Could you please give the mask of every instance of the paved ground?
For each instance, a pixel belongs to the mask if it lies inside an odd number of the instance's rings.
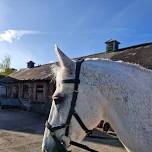
[[[42,116],[31,112],[15,110],[0,110],[0,152],[40,152],[41,146],[42,137],[44,128],[44,124],[45,120]]]
[[[45,118],[38,114],[37,114],[30,112],[15,110],[0,110],[0,152],[40,152],[41,150],[41,142],[42,142],[44,126]],[[114,139],[105,139],[107,140],[99,139],[94,139],[86,138],[84,142],[82,142],[96,149],[100,152],[126,152],[118,140]],[[95,131],[94,134],[102,135],[100,131]],[[75,148],[74,152],[80,152],[80,150]]]

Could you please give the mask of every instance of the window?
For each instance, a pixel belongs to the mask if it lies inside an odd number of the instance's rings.
[[[12,93],[13,92],[12,96],[14,97],[12,98],[18,98],[19,87],[16,85],[13,87]]]
[[[28,99],[29,97],[29,86],[27,85],[23,85],[23,97],[24,99]]]
[[[43,85],[37,85],[36,88],[36,100],[40,101],[44,100],[44,90]]]

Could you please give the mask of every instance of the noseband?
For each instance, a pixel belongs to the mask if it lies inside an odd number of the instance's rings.
[[[87,134],[91,133],[91,130],[87,129],[87,128],[75,110],[77,97],[78,95],[78,90],[80,82],[79,75],[80,75],[81,65],[84,60],[78,60],[76,63],[75,78],[73,79],[69,79],[63,80],[63,83],[74,83],[74,89],[72,98],[71,105],[67,119],[65,123],[59,126],[53,127],[52,127],[47,120],[46,125],[46,126],[49,130],[51,134],[51,135],[60,151],[64,152],[68,152],[65,145],[64,141],[60,141],[55,134],[55,131],[61,129],[65,128],[65,136],[68,137],[69,137],[69,131],[70,123],[73,115],[81,127],[85,132]],[[70,143],[70,145],[76,146],[83,149],[87,150],[91,152],[97,152],[97,151],[92,149],[87,146],[76,142],[71,140]]]

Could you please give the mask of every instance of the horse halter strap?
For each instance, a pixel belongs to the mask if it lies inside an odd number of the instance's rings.
[[[59,126],[53,127],[52,127],[47,120],[46,125],[46,127],[50,130],[52,137],[60,150],[63,152],[69,152],[66,149],[64,142],[60,141],[57,137],[56,138],[55,131],[60,129],[65,128],[65,136],[68,137],[69,133],[70,121],[71,123],[71,120],[73,115],[78,122],[81,127],[86,133],[87,134],[92,132],[88,129],[87,128],[75,110],[76,102],[78,94],[78,90],[80,81],[79,78],[81,67],[81,65],[84,60],[78,60],[76,63],[75,78],[73,79],[69,79],[63,80],[63,83],[74,83],[74,89],[71,103],[71,107],[69,111],[68,117],[67,118],[66,123]],[[70,141],[70,145],[76,146],[83,149],[87,150],[91,152],[98,152],[94,150],[85,145],[72,141]]]

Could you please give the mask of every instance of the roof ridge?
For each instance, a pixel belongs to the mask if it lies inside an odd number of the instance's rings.
[[[131,46],[118,49],[119,51],[128,49],[135,48],[143,46],[152,45],[152,42],[146,42],[148,43],[144,43],[133,45]]]
[[[84,57],[85,58],[96,55],[105,54],[105,53],[108,54],[117,52],[126,50],[127,49],[135,48],[143,46],[152,45],[152,42],[146,42],[148,43],[144,43],[133,45],[132,45],[128,47],[121,48],[113,52],[106,52],[106,51],[98,53],[87,55],[74,58],[74,59],[83,58]]]

